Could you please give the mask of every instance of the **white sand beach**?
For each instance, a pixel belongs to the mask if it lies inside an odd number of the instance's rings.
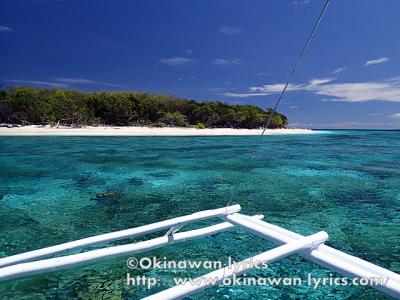
[[[160,128],[154,127],[92,127],[73,128],[65,127],[56,128],[54,127],[43,127],[32,125],[34,126],[27,126],[10,128],[0,127],[0,136],[219,136],[242,135],[260,135],[263,131],[260,129],[241,129],[223,128],[204,129],[173,127],[164,127]],[[312,134],[317,132],[308,129],[275,129],[266,131],[266,135],[306,134]]]

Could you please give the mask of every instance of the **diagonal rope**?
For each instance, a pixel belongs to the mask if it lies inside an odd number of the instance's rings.
[[[292,81],[295,74],[301,63],[306,52],[309,47],[310,43],[316,32],[319,26],[328,7],[331,0],[326,0],[324,5],[304,45],[301,51],[296,60],[291,72],[288,77],[283,89],[280,94],[272,110],[269,114],[266,125],[263,128],[261,135],[259,135],[258,144],[255,145],[250,153],[249,163],[244,167],[240,176],[232,190],[228,202],[226,206],[227,207],[231,204],[233,197],[236,193],[238,187],[244,176],[249,170],[250,163],[254,158],[257,149],[261,142],[261,138],[265,133],[273,118],[276,114],[277,109],[289,85]]]

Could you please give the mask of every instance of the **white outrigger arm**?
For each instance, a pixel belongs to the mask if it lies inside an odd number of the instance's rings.
[[[0,258],[0,282],[58,270],[91,263],[102,260],[134,254],[154,249],[171,244],[214,234],[236,227],[253,233],[266,239],[274,241],[282,245],[272,249],[238,263],[236,268],[226,267],[199,277],[204,279],[211,278],[215,280],[196,280],[196,286],[191,282],[181,284],[150,296],[144,299],[178,299],[220,283],[226,278],[240,275],[252,270],[253,266],[247,262],[256,261],[270,263],[295,253],[333,270],[345,276],[370,279],[382,278],[386,279],[370,286],[394,297],[400,298],[400,275],[391,271],[335,249],[324,244],[329,235],[323,231],[306,237],[272,224],[262,221],[263,215],[247,216],[239,213],[241,205],[234,205],[223,208],[198,212],[188,215],[130,229],[108,233],[7,257]],[[117,246],[112,246],[75,254],[46,258],[55,254],[59,255],[71,250],[108,242],[130,238],[158,231],[169,228],[168,233],[163,236],[145,241]],[[215,217],[223,219],[222,223],[198,229],[182,232],[178,232],[180,228],[186,224]]]

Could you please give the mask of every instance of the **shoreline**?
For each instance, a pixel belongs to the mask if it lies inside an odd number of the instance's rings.
[[[51,127],[41,127],[34,125],[28,126],[10,128],[0,127],[0,136],[234,136],[261,135],[263,129],[243,129],[221,128],[209,128],[203,129],[179,127],[146,127],[110,126],[94,127],[90,126],[79,128],[75,128],[63,127],[59,128]],[[270,129],[266,131],[265,135],[315,134],[317,132],[310,129]]]

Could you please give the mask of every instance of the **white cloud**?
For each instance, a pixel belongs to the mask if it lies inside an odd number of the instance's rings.
[[[168,58],[160,59],[159,62],[165,65],[172,66],[186,66],[191,64],[195,62],[195,60],[193,59],[188,58],[184,57],[171,57],[173,58]]]
[[[242,61],[241,60],[237,58],[233,59],[227,59],[219,58],[215,58],[217,59],[213,59],[212,63],[215,65],[225,65],[234,64],[238,64]]]
[[[187,56],[191,56],[194,50],[190,49],[185,49],[184,52]]]
[[[284,88],[285,84],[281,83],[277,83],[279,84],[270,84],[259,87],[255,86],[256,87],[249,87],[249,91],[254,92],[259,92],[260,94],[269,95],[267,94],[281,93]],[[286,90],[289,91],[294,91],[298,90],[302,88],[302,85],[289,84]]]
[[[227,97],[229,97],[244,98],[256,96],[263,96],[272,94],[270,93],[235,93],[227,92],[227,93],[220,94]]]
[[[366,61],[366,62],[364,66],[368,66],[378,64],[384,63],[390,60],[388,59],[390,58],[385,57],[381,57],[381,58]]]
[[[336,78],[323,78],[319,79],[313,79],[309,81],[310,85],[318,85],[327,83],[332,81]]]
[[[292,109],[297,109],[300,107],[298,106],[293,105],[288,108]]]
[[[242,33],[244,31],[241,28],[224,25],[221,25],[218,29],[219,32],[223,34],[230,35],[237,35]]]
[[[96,81],[88,79],[80,78],[56,78],[56,80],[63,83],[72,84],[92,84],[105,86],[116,87],[123,87],[123,85],[110,83]]]
[[[342,72],[346,70],[346,68],[345,67],[342,67],[338,68],[333,71],[332,70],[332,74],[337,74]]]
[[[123,87],[123,85],[116,84],[96,81],[88,79],[78,78],[55,78],[53,79],[57,82],[49,81],[27,80],[4,80],[2,81],[22,84],[33,85],[46,86],[62,88],[66,88],[70,86],[72,84],[91,84],[107,86],[116,87]]]
[[[330,97],[332,98],[324,101],[362,102],[373,101],[373,100],[380,101],[400,102],[400,76],[380,81],[346,83],[332,83],[333,79],[327,78],[310,80],[308,83],[302,84],[289,84],[287,90],[288,92],[295,91]],[[276,84],[271,84],[255,87],[250,87],[249,92],[241,93],[225,93],[224,96],[231,97],[243,97],[263,96],[280,93],[284,86],[283,82]]]
[[[367,121],[369,122],[355,121],[341,121],[343,122],[320,123],[309,123],[293,122],[288,125],[299,128],[308,128],[329,129],[399,129],[399,123],[395,122],[373,122]]]
[[[4,80],[2,81],[9,82],[23,84],[31,85],[48,86],[55,87],[64,88],[68,87],[68,84],[55,82],[40,81],[34,80]]]
[[[308,5],[310,2],[310,0],[296,0],[292,3],[295,5]]]
[[[310,86],[305,87],[305,89],[315,94],[335,97],[337,101],[352,102],[363,102],[376,100],[385,101],[400,102],[400,82],[394,83],[386,81],[380,82],[370,82],[348,83],[329,84],[316,87]]]
[[[0,24],[0,32],[4,33],[7,32],[13,32],[13,29],[9,27],[5,26],[1,26]]]
[[[400,112],[398,113],[391,114],[393,115],[391,117],[395,119],[400,120]]]
[[[183,76],[185,77],[180,77],[177,79],[178,81],[191,80],[195,80],[196,78],[196,76]]]

